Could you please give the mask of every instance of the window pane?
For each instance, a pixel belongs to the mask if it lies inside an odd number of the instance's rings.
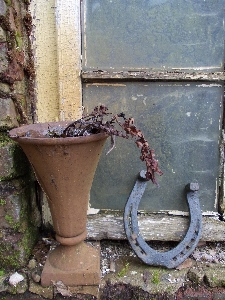
[[[83,70],[99,69],[104,70],[147,70],[151,69],[170,70],[189,70],[222,71],[224,62],[224,30],[223,25],[225,13],[224,6],[224,0],[151,0],[83,0]]]
[[[129,83],[122,83],[108,84],[104,83],[84,84],[84,104],[90,113],[93,107],[101,103],[107,105],[110,110],[116,113],[123,112],[128,116],[133,116],[138,128],[142,129],[147,140],[156,152],[160,167],[165,174],[157,179],[161,187],[159,188],[149,182],[139,208],[151,211],[170,210],[187,210],[184,189],[186,184],[197,181],[200,185],[199,195],[203,211],[217,211],[217,195],[220,159],[219,152],[219,146],[221,126],[223,87],[217,84],[187,83]],[[140,153],[134,142],[120,138],[116,138],[116,147],[108,156],[104,155],[110,147],[110,139],[109,139],[101,158],[94,181],[91,193],[91,204],[93,208],[110,209],[123,209],[136,180],[136,174],[146,167],[139,159]]]

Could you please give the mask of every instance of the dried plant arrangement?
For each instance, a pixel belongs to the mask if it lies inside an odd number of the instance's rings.
[[[103,105],[95,107],[93,111],[90,114],[84,115],[79,119],[71,123],[63,129],[63,127],[51,128],[49,127],[48,131],[47,136],[52,138],[73,137],[85,136],[102,132],[104,132],[111,137],[111,147],[107,153],[107,154],[114,148],[115,144],[115,138],[116,136],[134,140],[141,153],[140,160],[146,163],[146,180],[150,180],[158,186],[155,176],[156,173],[160,175],[163,174],[158,165],[158,160],[155,159],[155,154],[153,149],[151,149],[141,130],[136,128],[133,118],[126,118],[124,113],[121,113],[113,115],[109,112],[107,107]],[[116,130],[116,124],[118,124],[121,130]]]

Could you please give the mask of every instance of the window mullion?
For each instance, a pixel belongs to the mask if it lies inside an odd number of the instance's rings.
[[[206,73],[204,72],[194,72],[190,73],[186,72],[165,72],[159,71],[155,72],[143,71],[130,71],[112,72],[101,70],[95,70],[93,71],[83,71],[81,75],[84,82],[89,82],[106,80],[131,81],[202,81],[223,82],[225,79],[225,72]]]

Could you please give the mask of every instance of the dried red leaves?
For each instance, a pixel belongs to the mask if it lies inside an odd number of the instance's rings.
[[[157,173],[160,175],[164,174],[161,171],[158,166],[158,162],[155,158],[155,154],[153,149],[151,149],[141,130],[137,129],[135,125],[134,124],[134,120],[135,119],[131,118],[126,119],[124,114],[123,116],[119,115],[119,117],[123,117],[124,121],[125,122],[121,124],[118,119],[118,116],[114,116],[118,124],[123,128],[127,135],[129,135],[136,140],[135,141],[135,142],[137,146],[141,150],[141,154],[140,159],[143,161],[145,161],[147,170],[146,173],[146,178],[147,180],[151,180],[154,184],[158,185],[156,180],[155,177],[155,173]]]
[[[114,148],[115,142],[115,136],[123,137],[127,139],[131,138],[134,139],[137,146],[140,149],[141,153],[140,159],[145,162],[147,170],[146,173],[146,179],[151,180],[154,184],[158,185],[155,177],[155,173],[162,175],[162,171],[159,169],[158,162],[155,158],[155,154],[153,149],[151,149],[141,130],[137,129],[134,123],[134,118],[126,118],[124,113],[117,114],[113,116],[108,120],[103,119],[112,114],[108,112],[108,107],[101,105],[95,107],[93,111],[89,114],[84,116],[80,119],[75,121],[67,126],[61,133],[51,132],[49,130],[49,135],[53,137],[66,137],[83,136],[98,133],[103,131],[107,133],[111,138],[111,147],[108,153]],[[121,127],[123,131],[115,129],[115,122]]]

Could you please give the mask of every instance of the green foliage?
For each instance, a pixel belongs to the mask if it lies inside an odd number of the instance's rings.
[[[158,269],[157,271],[156,269],[153,273],[153,275],[151,281],[152,283],[157,285],[158,284],[160,283],[160,278]]]
[[[123,269],[119,272],[118,273],[118,277],[123,277],[127,274],[129,267],[129,263],[126,263]]]
[[[0,206],[2,206],[6,205],[6,200],[4,199],[0,199]]]
[[[6,214],[5,219],[10,225],[13,225],[13,217],[8,215],[7,216]]]

